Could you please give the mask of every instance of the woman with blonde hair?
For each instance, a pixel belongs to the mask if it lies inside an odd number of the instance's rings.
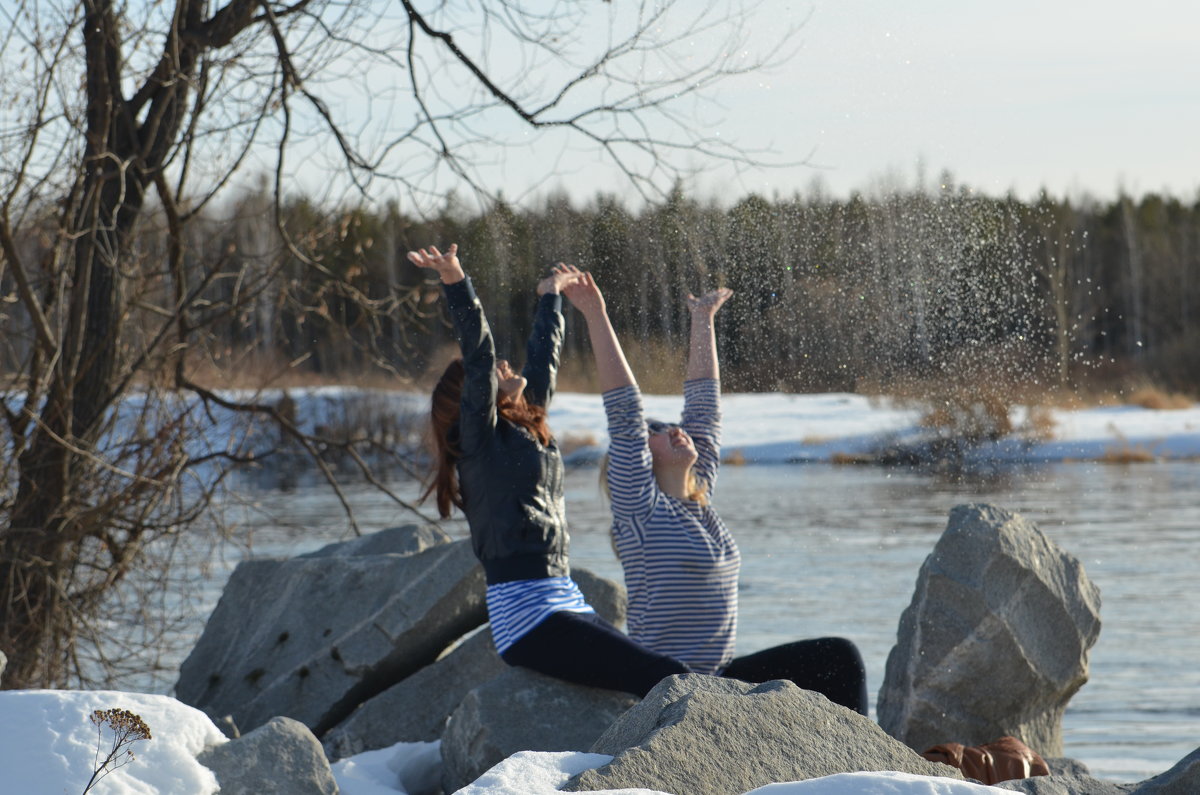
[[[757,683],[784,678],[863,714],[867,714],[865,668],[856,646],[843,638],[821,638],[795,642],[734,659],[738,609],[737,596],[741,556],[733,536],[710,503],[720,464],[720,384],[714,318],[733,292],[725,288],[687,299],[691,317],[688,367],[684,388],[684,407],[680,423],[644,419],[641,394],[607,314],[605,300],[590,273],[563,286],[565,295],[586,318],[607,417],[610,446],[605,475],[613,514],[613,544],[623,568],[628,596],[627,624],[630,637],[646,647],[682,661],[697,672],[720,675]]]
[[[424,496],[435,495],[440,515],[448,518],[455,506],[466,515],[475,554],[481,562],[486,578],[486,599],[493,640],[503,661],[578,684],[625,691],[643,696],[665,676],[690,672],[687,664],[639,645],[595,614],[569,576],[568,539],[563,492],[563,465],[559,448],[546,422],[546,411],[554,391],[564,328],[560,292],[583,277],[577,269],[561,264],[537,285],[538,303],[524,367],[519,374],[496,355],[493,339],[480,303],[457,257],[456,244],[443,253],[435,246],[407,254],[415,265],[438,272],[463,355],[448,365],[433,392],[431,418],[436,460],[433,478]]]

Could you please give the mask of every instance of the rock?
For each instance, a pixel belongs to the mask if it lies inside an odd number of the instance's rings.
[[[1141,782],[1131,791],[1137,795],[1195,795],[1200,792],[1200,747],[1164,773]]]
[[[443,770],[442,785],[445,792],[453,792],[473,781],[497,763],[518,751],[586,751],[614,720],[637,701],[634,696],[616,691],[578,686],[547,677],[527,669],[511,667],[490,681],[470,691],[451,715],[441,740]]]
[[[1062,756],[1062,716],[1069,699],[1088,679],[1088,654],[1100,631],[1098,589],[1090,582],[1079,561],[1050,542],[1035,525],[1016,514],[989,505],[965,505],[952,509],[947,528],[920,570],[912,602],[901,616],[897,644],[890,653],[877,707],[879,723],[886,732],[917,750],[950,741],[976,746],[1002,735],[1015,736],[1043,755]]]
[[[175,697],[215,717],[229,716],[244,733],[281,714],[301,721],[319,735],[345,718],[356,706],[433,661],[449,645],[486,620],[483,576],[467,540],[436,545],[414,555],[381,554],[366,556],[331,555],[283,560],[246,560],[235,569],[199,641],[181,667]]]
[[[277,717],[239,739],[209,748],[197,756],[197,761],[214,772],[220,786],[220,795],[337,795],[338,789],[332,771],[316,738],[302,723],[285,717]]]
[[[691,795],[737,795],[774,782],[801,781],[839,773],[895,771],[962,780],[960,771],[929,761],[887,735],[868,718],[833,703],[823,696],[781,680],[756,685],[728,679],[693,674],[667,678],[611,726],[589,750],[614,756],[612,762],[574,777],[561,790],[572,792],[638,788]]]
[[[1026,795],[1127,795],[1136,784],[1122,784],[1098,779],[1085,774],[1062,774],[1001,782],[992,786],[998,789],[1026,793]]]
[[[1079,760],[1068,757],[1045,757],[1051,775],[1063,775],[1090,776],[1090,770],[1086,764]]]
[[[364,703],[344,721],[322,737],[327,756],[334,760],[404,742],[432,741],[439,738],[449,715],[470,691],[504,672],[508,667],[497,654],[488,628],[484,627],[438,660]],[[625,592],[622,585],[577,567],[571,574],[587,600],[602,617],[615,624],[623,623],[625,615]]]
[[[336,760],[367,751],[385,748],[400,742],[425,742],[439,739],[449,715],[472,689],[491,680],[509,668],[497,654],[488,628],[484,627],[445,656],[364,703],[345,720],[322,737],[325,752],[329,759]]]
[[[641,743],[657,729],[662,711],[682,698],[705,693],[720,695],[744,695],[753,685],[736,680],[697,675],[670,677],[659,684],[636,705],[608,728],[591,747],[588,751],[614,756]]]
[[[383,530],[346,541],[331,544],[298,557],[304,558],[340,556],[345,557],[390,554],[412,555],[423,552],[435,546],[452,542],[451,537],[441,529],[434,525],[421,526],[410,524]]]
[[[572,568],[570,577],[575,581],[588,604],[593,607],[597,614],[616,627],[623,626],[626,620],[627,595],[623,585],[582,568]]]
[[[226,715],[219,718],[211,718],[214,725],[229,739],[233,740],[240,739],[241,733],[233,719],[232,716]]]
[[[1053,776],[1006,782],[995,785],[998,789],[1006,789],[1031,795],[1195,795],[1200,792],[1200,749],[1197,749],[1167,771],[1159,775],[1138,783],[1118,783],[1097,779],[1085,773],[1059,773],[1053,762],[1063,760],[1050,760]]]

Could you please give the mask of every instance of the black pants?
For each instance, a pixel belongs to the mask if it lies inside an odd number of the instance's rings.
[[[500,656],[509,665],[526,667],[543,674],[577,684],[628,692],[643,697],[660,681],[667,676],[692,672],[685,664],[673,658],[646,649],[594,613],[578,613],[559,611],[552,614],[520,638]]]
[[[857,647],[851,641],[841,638],[827,637],[786,644],[734,659],[722,672],[723,676],[753,683],[762,683],[777,679],[790,680],[801,688],[822,693],[831,701],[867,716],[868,710],[865,667]]]

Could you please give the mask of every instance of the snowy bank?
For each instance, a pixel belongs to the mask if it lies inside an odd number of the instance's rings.
[[[4,791],[24,795],[54,795],[81,793],[97,763],[97,748],[102,757],[111,744],[111,732],[99,731],[89,718],[93,711],[120,707],[140,715],[151,730],[152,738],[133,743],[134,758],[102,778],[90,791],[96,795],[212,795],[219,790],[213,773],[199,764],[194,757],[207,747],[228,741],[204,714],[169,697],[112,691],[0,691],[0,776]],[[342,795],[413,795],[436,780],[437,743],[412,743],[364,753],[336,763],[332,768]],[[463,795],[551,795],[573,775],[604,764],[612,758],[604,754],[523,752],[511,756],[459,793]],[[754,789],[755,795],[836,795],[849,792],[885,795],[984,795],[1005,790],[959,781],[898,773],[841,774],[797,783],[780,783]],[[597,795],[663,795],[652,790],[605,790]]]
[[[723,453],[751,463],[827,462],[869,454],[884,445],[927,438],[931,432],[920,423],[926,409],[886,398],[871,398],[850,393],[816,394],[755,393],[723,395]],[[1131,406],[1044,410],[1036,428],[1026,431],[1029,408],[1016,406],[1009,414],[1015,433],[997,443],[985,444],[977,450],[978,457],[1013,462],[1125,459],[1135,452],[1142,457],[1174,459],[1200,457],[1200,404],[1185,409],[1157,410]],[[606,422],[599,396],[566,392],[557,396],[550,410],[550,424],[561,439],[582,441],[601,451],[607,444]],[[647,416],[663,418],[677,417],[683,408],[681,396],[646,395],[644,399]]]

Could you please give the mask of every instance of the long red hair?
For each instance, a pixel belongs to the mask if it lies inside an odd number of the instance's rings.
[[[452,505],[463,509],[463,501],[456,466],[461,453],[456,444],[465,371],[462,359],[458,358],[449,363],[433,390],[430,417],[431,421],[430,432],[434,458],[434,466],[429,483],[421,497],[422,501],[435,493],[439,514],[444,518],[450,517]],[[497,398],[497,411],[500,417],[526,429],[544,446],[549,445],[552,437],[547,421],[546,407],[528,404],[525,400],[499,394]]]

